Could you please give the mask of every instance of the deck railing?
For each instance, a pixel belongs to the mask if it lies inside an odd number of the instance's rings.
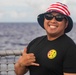
[[[22,54],[22,50],[0,50],[0,75],[15,75],[14,68],[14,64],[15,64],[17,60],[20,56]]]

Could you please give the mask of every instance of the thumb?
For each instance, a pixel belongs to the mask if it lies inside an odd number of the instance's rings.
[[[27,47],[26,49],[25,47],[23,52],[27,53]]]
[[[22,55],[27,54],[27,48],[23,48],[25,49],[23,50]]]

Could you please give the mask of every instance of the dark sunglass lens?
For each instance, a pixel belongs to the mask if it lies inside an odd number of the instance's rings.
[[[64,16],[62,15],[59,15],[55,16],[55,19],[58,21],[62,21],[64,18]]]
[[[48,20],[52,20],[53,19],[53,15],[51,14],[45,14],[45,18]]]

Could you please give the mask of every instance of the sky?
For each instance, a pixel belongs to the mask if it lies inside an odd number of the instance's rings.
[[[74,22],[76,22],[76,10],[75,12],[76,8],[75,10],[76,4],[76,0],[0,0],[0,22],[36,22],[37,20],[37,15],[38,15],[46,11],[46,10],[49,6],[51,4],[57,2],[61,2],[67,4],[71,14],[71,16]]]

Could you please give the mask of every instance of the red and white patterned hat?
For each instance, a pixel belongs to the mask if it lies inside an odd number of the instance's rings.
[[[50,12],[54,10],[59,12],[65,15],[70,16],[70,13],[67,6],[66,5],[59,2],[58,2],[56,3],[55,3],[51,5],[50,6],[47,10],[47,12]]]
[[[44,27],[44,16],[47,12],[51,12],[49,13],[53,12],[57,12],[62,14],[66,16],[68,20],[68,26],[65,30],[65,33],[69,32],[69,30],[70,32],[73,26],[73,22],[70,16],[70,13],[68,9],[67,5],[64,4],[59,2],[57,2],[52,4],[51,4],[47,9],[45,13],[39,14],[37,19],[38,21],[38,22],[43,29]]]

